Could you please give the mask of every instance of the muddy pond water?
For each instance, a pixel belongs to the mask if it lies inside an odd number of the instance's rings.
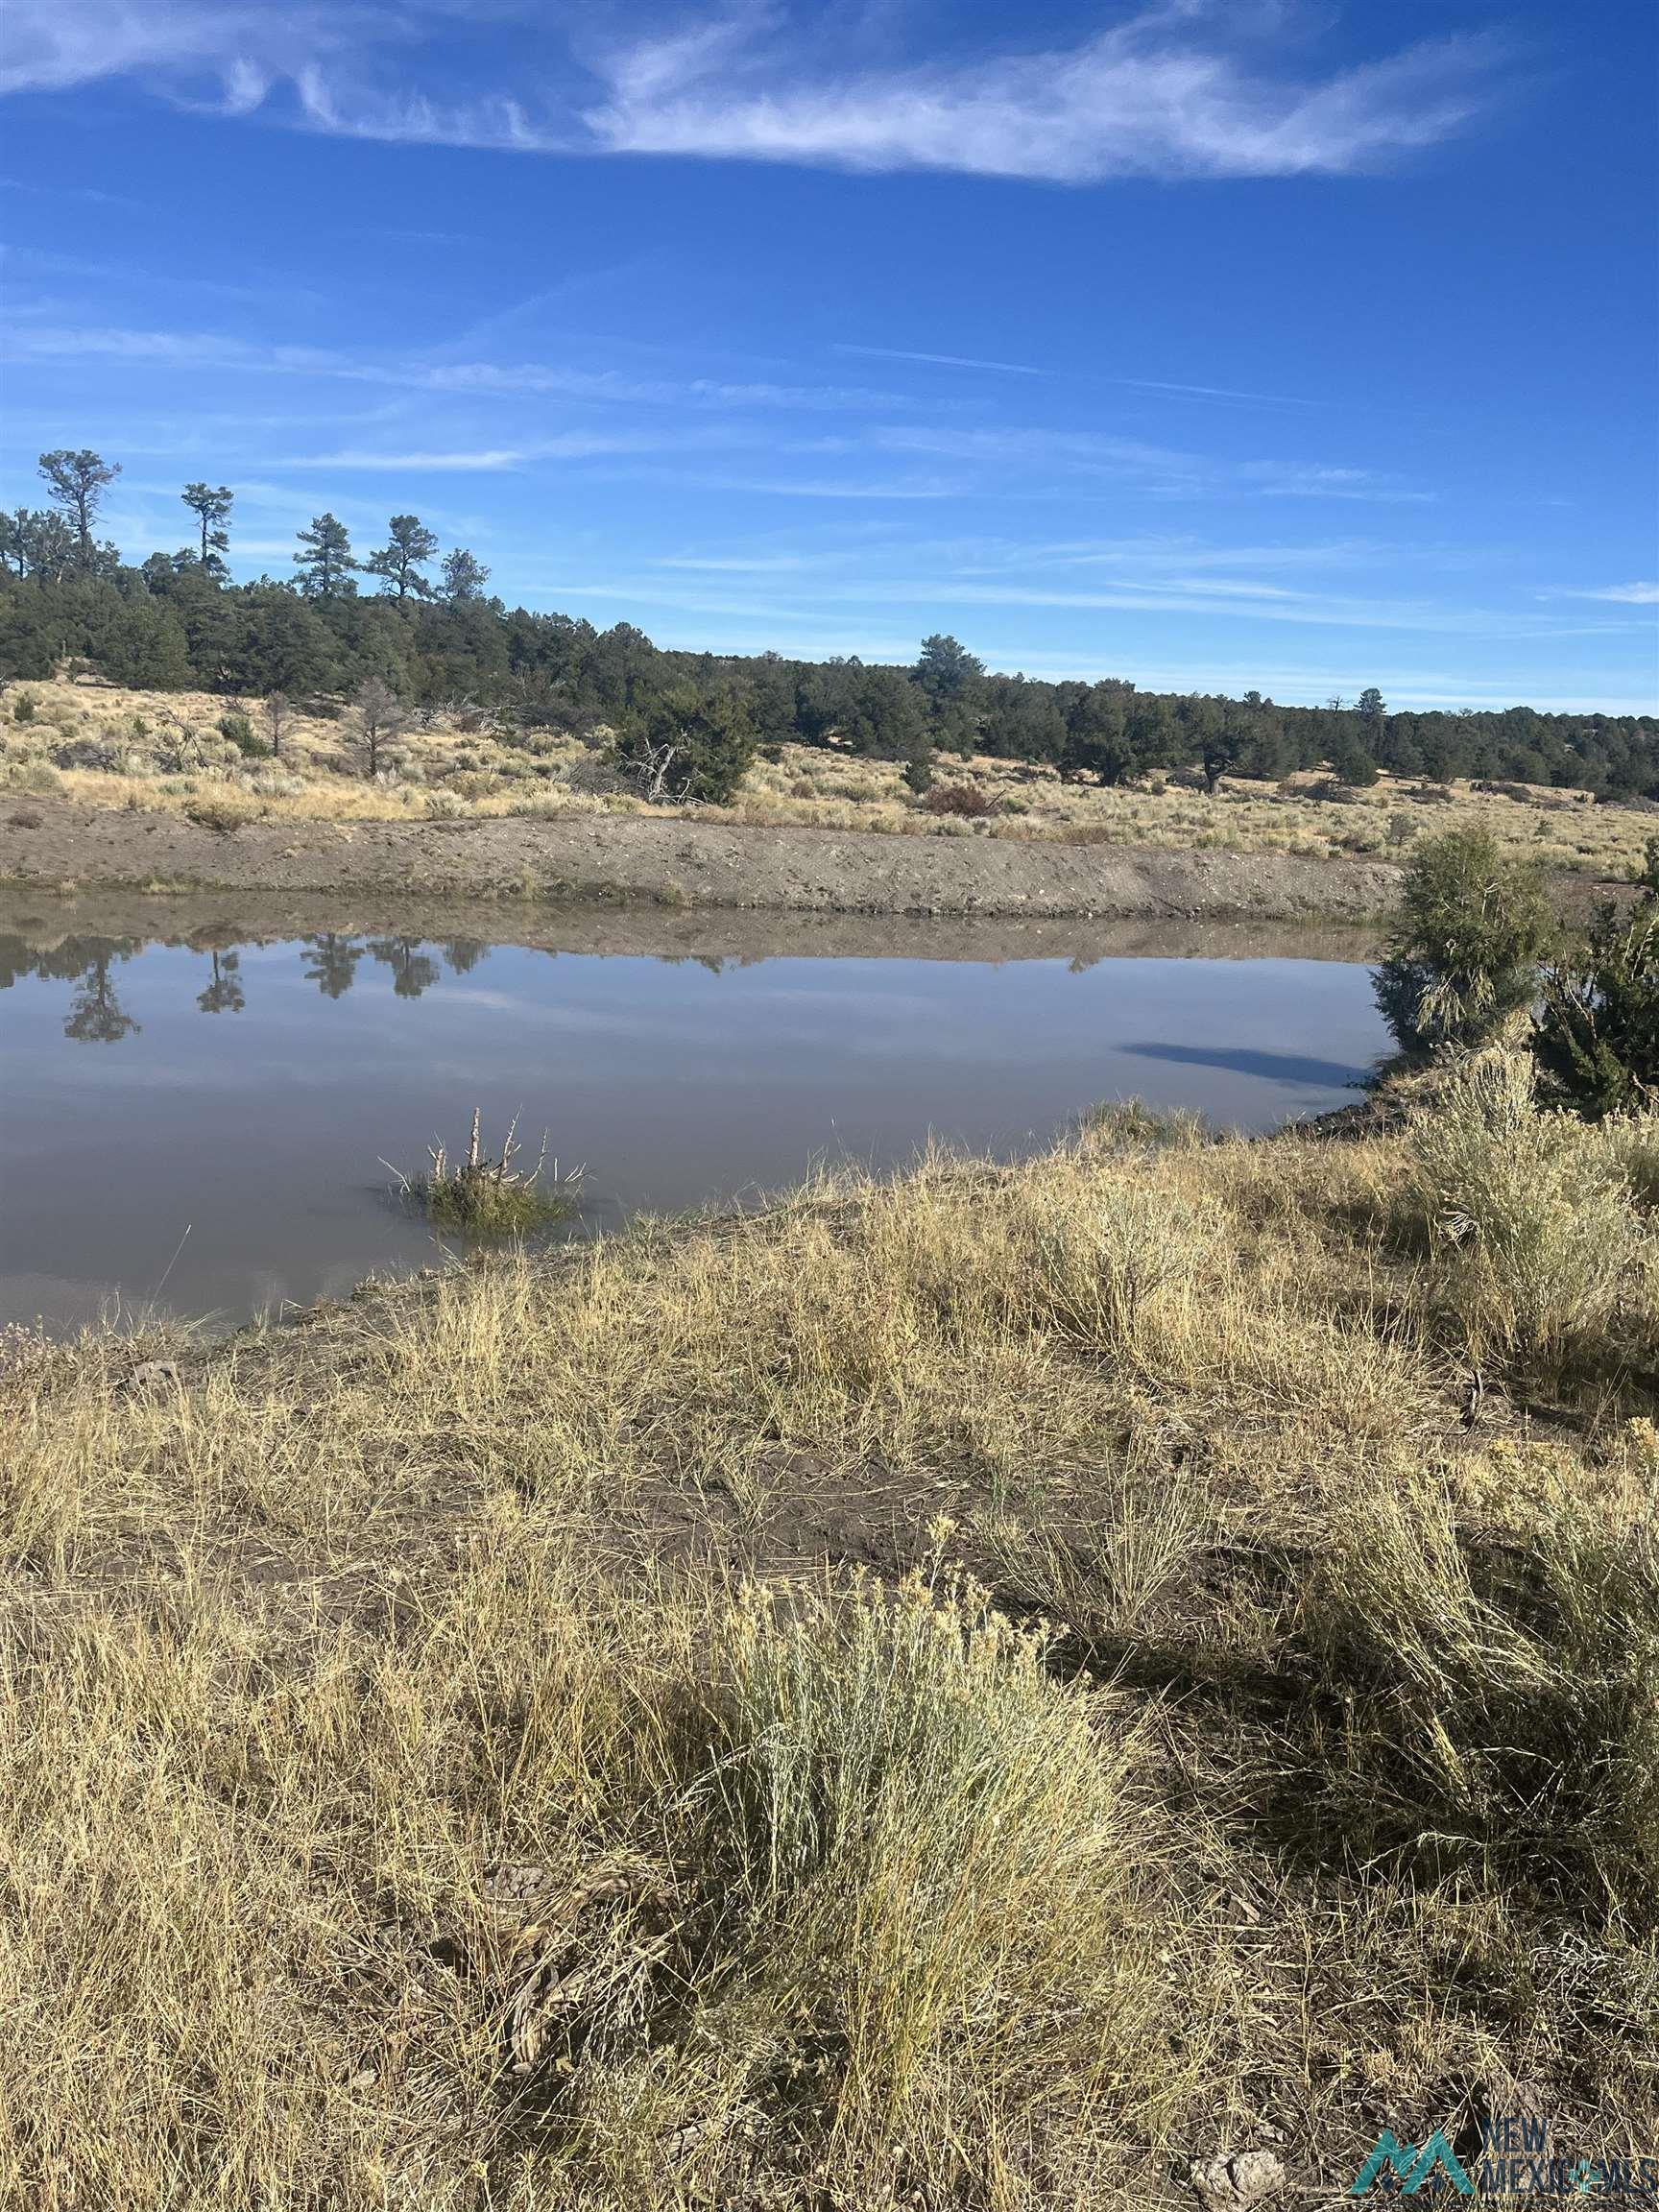
[[[368,1274],[411,1270],[444,1257],[426,1224],[395,1198],[389,1166],[419,1168],[433,1139],[462,1142],[474,1105],[492,1136],[516,1113],[532,1157],[544,1131],[562,1167],[585,1166],[576,1234],[612,1229],[632,1214],[743,1199],[798,1180],[818,1160],[901,1166],[930,1137],[1004,1156],[1040,1145],[1097,1102],[1136,1096],[1252,1131],[1344,1104],[1386,1044],[1355,940],[1190,930],[544,912],[531,920],[506,909],[319,914],[133,901],[0,912],[0,1322],[42,1322],[53,1331],[156,1311],[226,1322],[347,1290]]]

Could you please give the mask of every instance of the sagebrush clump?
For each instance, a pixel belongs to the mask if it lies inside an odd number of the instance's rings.
[[[1418,1195],[1451,1309],[1475,1357],[1537,1362],[1551,1368],[1591,1358],[1606,1344],[1615,1310],[1651,1243],[1620,1138],[1597,1132],[1574,1115],[1538,1109],[1531,1063],[1523,1052],[1494,1050],[1477,1058],[1450,1085],[1411,1136]]]

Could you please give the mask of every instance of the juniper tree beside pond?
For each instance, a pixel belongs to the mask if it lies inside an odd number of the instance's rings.
[[[1485,1040],[1528,1004],[1536,992],[1538,968],[1556,936],[1555,919],[1537,869],[1508,856],[1485,830],[1455,830],[1418,844],[1406,874],[1398,910],[1374,984],[1379,1007],[1402,1048],[1421,1051],[1442,1045],[1473,1046]]]
[[[1546,971],[1542,1009],[1533,1030],[1532,1046],[1544,1096],[1597,1120],[1615,1113],[1648,1110],[1659,1104],[1659,899],[1650,893],[1630,910],[1606,902],[1600,907],[1581,953]]]

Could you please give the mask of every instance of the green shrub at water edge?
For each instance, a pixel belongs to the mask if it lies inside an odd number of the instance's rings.
[[[1659,1106],[1659,899],[1648,897],[1632,911],[1622,912],[1611,903],[1601,906],[1579,960],[1552,967],[1545,975],[1543,1007],[1533,1028],[1531,1043],[1544,1096],[1593,1119]]]
[[[1445,1045],[1471,1046],[1484,1042],[1529,1003],[1536,987],[1536,972],[1555,934],[1555,919],[1535,866],[1507,857],[1491,833],[1475,830],[1451,831],[1418,844],[1406,874],[1398,909],[1374,983],[1377,1003],[1402,1048],[1420,1051]]]

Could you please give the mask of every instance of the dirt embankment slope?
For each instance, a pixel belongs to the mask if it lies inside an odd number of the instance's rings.
[[[1390,905],[1399,871],[1379,861],[1323,861],[1284,854],[1166,852],[1109,846],[778,829],[617,817],[510,818],[460,823],[249,823],[227,832],[173,813],[92,809],[57,799],[28,799],[0,812],[0,877],[36,885],[207,888],[269,892],[369,892],[851,914],[1368,919]]]

